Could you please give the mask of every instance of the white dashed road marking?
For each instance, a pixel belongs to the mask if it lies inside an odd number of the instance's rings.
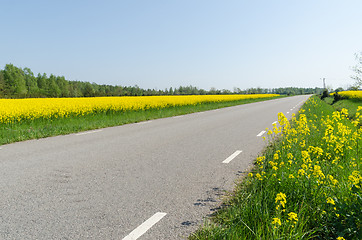
[[[261,131],[257,136],[257,137],[261,137],[262,135],[266,133],[266,131]]]
[[[74,134],[78,136],[83,135],[95,133],[103,131],[101,130],[94,130],[92,131],[82,132],[80,133]]]
[[[142,121],[144,122],[139,122],[135,124],[141,125],[146,124],[151,122],[153,121]]]
[[[123,240],[135,240],[139,238],[140,237],[165,216],[166,216],[166,213],[161,212],[157,212],[151,217],[135,229],[129,234],[125,237],[124,236]]]
[[[238,150],[236,151],[226,159],[221,163],[229,163],[231,161],[243,151],[240,150]]]

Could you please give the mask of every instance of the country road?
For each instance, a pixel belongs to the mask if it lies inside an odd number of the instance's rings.
[[[232,190],[235,181],[249,166],[265,145],[262,137],[267,135],[263,131],[267,127],[272,128],[272,123],[276,121],[278,112],[283,112],[289,119],[310,96],[295,96],[198,113],[137,123],[85,132],[17,143],[0,146],[0,239],[183,239],[198,228],[204,217],[214,212],[220,204],[220,199],[225,190]]]

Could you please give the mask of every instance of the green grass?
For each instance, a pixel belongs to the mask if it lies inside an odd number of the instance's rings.
[[[336,110],[340,111],[344,108],[349,110],[348,111],[349,118],[355,118],[355,115],[359,106],[362,106],[362,101],[360,101],[356,99],[343,99],[334,103],[333,106]],[[328,104],[332,104],[333,100],[332,96],[325,99],[325,100]]]
[[[248,99],[230,102],[208,103],[190,106],[175,107],[160,109],[151,109],[143,111],[116,112],[114,113],[101,113],[79,117],[66,118],[60,119],[39,119],[32,121],[18,123],[14,124],[0,124],[0,145],[6,144],[14,142],[60,135],[114,126],[160,118],[168,117],[196,112],[204,111],[232,106],[268,100],[283,97],[282,95],[278,97],[254,99]]]
[[[271,141],[268,147],[256,161],[253,171],[238,185],[230,198],[224,202],[224,207],[219,211],[198,231],[192,235],[189,239],[336,239],[341,236],[347,239],[361,239],[362,202],[361,195],[362,179],[360,170],[362,145],[362,129],[357,127],[348,119],[334,109],[331,105],[327,104],[316,97],[312,97],[303,107],[298,116],[291,121],[291,129],[281,115],[279,123],[283,126],[283,134],[276,135],[280,129],[275,128],[273,133],[268,135]],[[277,198],[278,194],[285,194],[285,199]]]

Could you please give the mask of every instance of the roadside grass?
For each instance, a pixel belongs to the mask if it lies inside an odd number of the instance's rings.
[[[341,111],[343,108],[348,109],[348,116],[350,119],[354,119],[357,112],[358,107],[361,106],[362,106],[362,100],[352,99],[343,99],[334,103],[333,106],[336,110]],[[325,98],[324,101],[329,104],[332,104],[333,102],[333,98],[331,97],[327,97],[329,98]]]
[[[236,188],[231,197],[226,200],[223,207],[196,232],[188,239],[339,239],[361,239],[362,203],[361,193],[362,181],[361,172],[362,134],[361,121],[362,107],[353,122],[349,120],[347,110],[337,111],[314,95],[304,105],[297,115],[289,122],[281,112],[278,116],[280,126],[274,125],[274,129],[268,131],[269,144],[262,156],[257,158],[253,169]]]
[[[274,97],[253,99],[246,99],[235,101],[202,103],[202,104],[163,108],[159,109],[152,109],[133,111],[126,111],[122,112],[118,111],[110,112],[111,111],[81,116],[76,116],[65,118],[36,119],[31,121],[30,120],[7,124],[0,124],[0,145],[6,144],[14,142],[60,135],[67,134],[96,129],[121,125],[130,123],[134,123],[153,119],[171,117],[171,116],[182,115],[197,112],[239,105],[256,102],[269,100],[283,97],[285,96]]]

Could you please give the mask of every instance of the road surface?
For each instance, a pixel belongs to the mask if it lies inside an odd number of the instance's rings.
[[[266,135],[263,130],[277,120],[277,112],[282,112],[289,118],[309,96],[291,97],[162,119],[37,140],[33,140],[0,146],[0,239],[183,239],[199,227],[203,219],[214,212],[220,204],[220,199],[224,192],[232,190],[235,181],[249,167],[265,145],[262,137]]]

